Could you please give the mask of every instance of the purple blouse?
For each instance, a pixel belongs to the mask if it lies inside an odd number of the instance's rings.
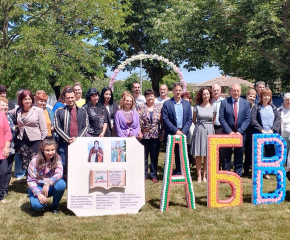
[[[132,123],[129,126],[125,117],[125,114],[123,110],[118,110],[116,113],[115,118],[116,132],[119,137],[130,137],[134,136],[137,137],[139,133],[140,129],[140,125],[138,112],[134,109],[130,111],[133,119]]]

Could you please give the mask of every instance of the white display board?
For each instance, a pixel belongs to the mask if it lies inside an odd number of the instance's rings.
[[[99,138],[87,137],[78,139],[68,147],[68,179],[67,186],[68,190],[67,203],[67,207],[78,216],[96,216],[122,214],[137,213],[145,203],[144,161],[144,148],[136,138]]]

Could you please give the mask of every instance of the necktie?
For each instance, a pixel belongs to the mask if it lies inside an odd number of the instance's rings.
[[[238,115],[237,110],[237,100],[235,100],[234,103],[234,109],[235,123],[235,130],[237,130],[237,119]]]

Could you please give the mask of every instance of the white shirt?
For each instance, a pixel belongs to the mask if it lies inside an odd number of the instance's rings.
[[[213,103],[216,103],[217,108],[216,117],[214,125],[219,126],[221,125],[219,121],[219,113],[221,101],[225,99],[222,97],[218,97],[220,98],[216,101],[217,100],[213,100]]]
[[[170,99],[168,96],[167,99],[163,99],[160,97],[157,98],[156,97],[154,103],[161,103],[162,104],[166,101]]]
[[[281,113],[282,124],[281,122],[282,126],[282,136],[285,137],[290,137],[290,109],[286,109],[283,105]]]
[[[110,107],[109,109],[110,105],[109,105],[107,106],[106,107],[106,108],[109,114],[111,123],[114,124],[114,119],[112,118],[111,117]]]
[[[137,99],[133,99],[135,100],[135,104],[140,105],[138,104],[146,103],[146,98],[142,95],[140,95]]]

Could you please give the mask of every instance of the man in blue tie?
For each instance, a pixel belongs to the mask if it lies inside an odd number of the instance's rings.
[[[231,96],[225,99],[221,102],[219,114],[219,120],[222,127],[222,132],[225,134],[232,134],[243,135],[243,146],[239,148],[234,148],[234,171],[240,176],[242,175],[243,167],[243,160],[244,144],[246,135],[246,131],[251,121],[250,106],[248,101],[240,97],[241,93],[241,87],[239,84],[235,84],[231,87],[230,94]],[[222,150],[223,166],[223,170],[231,171],[231,162],[232,148],[223,148]]]
[[[164,139],[166,145],[168,135],[189,135],[189,130],[192,123],[192,115],[191,106],[189,102],[181,98],[182,90],[182,86],[180,82],[174,83],[172,91],[175,96],[164,102],[162,112],[162,116],[164,124],[165,134]],[[173,175],[181,175],[180,157],[179,152],[179,146],[180,145],[176,144],[175,149],[175,162],[176,168],[173,172]]]

